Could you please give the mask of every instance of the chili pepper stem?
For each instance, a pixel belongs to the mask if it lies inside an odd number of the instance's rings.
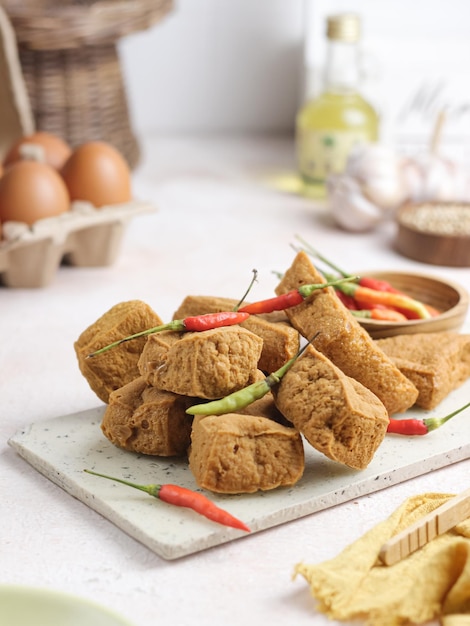
[[[426,418],[423,420],[427,426],[428,432],[436,429],[444,424],[452,418],[466,409],[470,406],[470,401],[464,405],[451,413],[443,417],[439,418]]]
[[[314,256],[344,277],[348,276],[347,272],[346,272],[340,268],[316,250],[308,243],[302,238],[298,235],[296,235],[296,239],[301,242],[304,247],[306,252],[312,256]]]
[[[383,309],[374,308],[370,309],[366,309],[352,310],[350,308],[350,313],[355,317],[367,319],[372,319],[381,321],[398,322],[406,322],[407,320],[406,316],[397,311],[390,309]]]
[[[174,320],[165,324],[158,326],[127,336],[109,344],[87,355],[87,358],[91,358],[103,353],[122,344],[131,340],[166,330],[172,330],[176,331],[185,329],[184,322],[183,320]]]
[[[341,287],[347,283],[356,282],[359,280],[359,276],[347,276],[338,279],[334,279],[330,277],[328,279],[325,283],[314,283],[300,286],[298,289],[303,298],[307,298],[312,295],[314,291],[322,289],[328,287]]]
[[[158,498],[160,490],[162,485],[158,484],[140,485],[142,484],[133,483],[122,479],[85,469],[84,471],[89,474],[90,474],[120,483],[125,485],[145,492],[154,497]]]
[[[258,272],[257,272],[256,268],[251,271],[253,272],[253,276],[251,281],[247,289],[242,297],[233,310],[237,312],[245,300],[252,288],[257,279]]]

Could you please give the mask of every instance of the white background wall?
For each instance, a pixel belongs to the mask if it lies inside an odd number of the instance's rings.
[[[121,42],[122,59],[128,84],[130,102],[137,129],[147,131],[192,132],[222,131],[285,130],[291,127],[298,103],[302,74],[303,16],[303,0],[175,0],[175,10],[160,23],[148,31],[128,38]]]
[[[365,91],[380,111],[382,119],[382,137],[411,150],[424,143],[429,144],[439,111],[446,110],[446,120],[443,136],[443,149],[470,157],[470,1],[464,0],[307,0],[307,38],[305,55],[311,71],[311,88],[317,89],[325,54],[323,31],[326,15],[334,11],[353,10],[361,14],[363,26],[363,53],[366,74]]]
[[[305,76],[307,88],[318,89],[325,55],[325,18],[327,14],[345,10],[359,12],[363,22],[363,46],[368,68],[367,91],[382,113],[384,136],[405,144],[428,140],[438,111],[443,108],[448,111],[444,142],[454,148],[470,143],[470,0],[175,0],[175,10],[159,24],[147,31],[121,40],[121,51],[134,125],[138,132],[243,132],[263,131],[293,132],[296,112],[303,96]]]

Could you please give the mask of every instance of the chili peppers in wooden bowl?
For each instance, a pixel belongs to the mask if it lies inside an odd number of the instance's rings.
[[[465,289],[456,283],[429,275],[391,271],[367,271],[367,273],[356,272],[359,277],[356,283],[350,282],[339,284],[335,287],[337,295],[373,338],[381,338],[397,335],[427,332],[455,331],[461,328],[465,320],[469,303],[469,296]],[[302,249],[328,267],[324,274],[326,279],[331,280],[335,277],[331,271],[344,277],[349,275],[345,270],[339,267],[316,250],[301,238],[297,237],[302,244]]]
[[[423,304],[430,313],[429,317],[408,317],[404,320],[395,321],[380,319],[380,313],[376,310],[375,317],[366,312],[361,318],[357,313],[352,313],[357,316],[360,323],[374,339],[398,335],[428,332],[459,331],[465,320],[469,303],[468,293],[457,283],[443,280],[437,277],[419,274],[387,271],[369,273],[369,277],[388,281],[398,289]],[[403,309],[397,311],[403,314]]]

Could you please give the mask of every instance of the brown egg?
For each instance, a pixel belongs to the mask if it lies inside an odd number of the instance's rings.
[[[15,163],[8,168],[0,180],[0,222],[13,221],[21,222],[31,225],[40,219],[59,215],[70,209],[70,200],[66,186],[58,172],[47,164],[26,160]]]
[[[3,237],[1,221],[0,222],[0,241]],[[0,179],[3,175],[3,167],[0,163]]]
[[[67,186],[72,201],[77,200],[87,201],[97,207],[128,202],[131,200],[131,178],[129,168],[123,156],[112,146],[106,142],[92,141],[83,144],[74,150],[62,169],[61,174]]]
[[[9,150],[4,160],[4,166],[8,166],[24,158],[28,158],[28,153],[32,154],[29,158],[37,160],[41,160],[58,170],[60,170],[67,159],[71,155],[72,151],[71,147],[61,138],[53,134],[43,131],[39,131],[32,134],[20,138]],[[39,148],[39,155],[33,148]],[[28,149],[28,144],[32,144],[32,148]]]

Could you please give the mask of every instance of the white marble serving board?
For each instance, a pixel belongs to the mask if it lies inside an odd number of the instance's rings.
[[[136,455],[116,448],[101,434],[100,423],[105,407],[98,408],[34,423],[14,435],[8,442],[28,463],[70,494],[83,502],[163,558],[169,560],[181,557],[246,536],[245,532],[225,527],[210,521],[190,510],[172,506],[126,486],[87,474],[85,468],[143,484],[152,483],[173,483],[193,489],[198,489],[186,461]],[[253,532],[270,528],[396,484],[470,457],[470,408],[440,428],[424,436],[409,437],[387,435],[367,470],[356,471],[329,460],[305,443],[306,465],[304,476],[294,487],[278,489],[263,493],[228,496],[209,495],[217,503],[248,524]],[[447,397],[431,415],[442,416],[466,404],[470,395],[470,380]],[[427,417],[428,412],[413,410],[407,412],[407,417]]]

